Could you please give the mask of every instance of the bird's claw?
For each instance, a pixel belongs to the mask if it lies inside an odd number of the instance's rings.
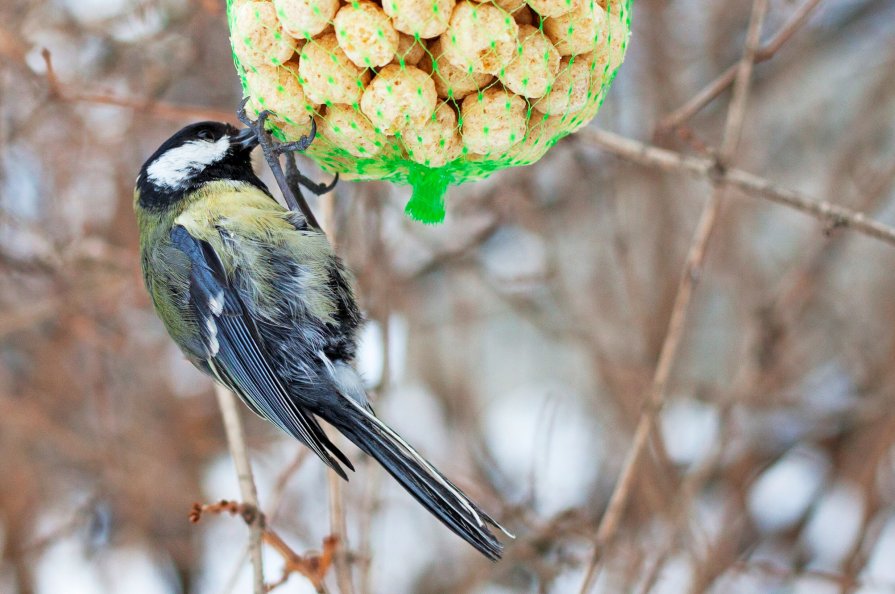
[[[245,111],[249,98],[245,97],[237,110],[238,120],[253,131],[290,209],[302,212],[310,225],[315,228],[320,228],[312,212],[301,194],[300,185],[317,195],[321,195],[332,191],[339,179],[338,173],[329,184],[317,184],[300,173],[295,162],[294,152],[304,152],[310,147],[316,135],[317,129],[315,120],[311,117],[311,128],[309,133],[300,137],[296,142],[280,143],[266,130],[265,125],[271,113],[266,110],[260,112],[254,122]],[[284,173],[280,161],[280,156],[286,154],[286,167]]]
[[[332,181],[328,184],[321,183],[317,184],[304,184],[307,189],[312,192],[318,195],[325,194],[332,191],[336,186],[339,181],[339,175],[337,171]]]
[[[316,136],[317,128],[314,118],[310,117],[311,128],[309,134],[301,136],[297,141],[283,143],[278,141],[266,130],[265,125],[268,119],[272,114],[268,109],[260,112],[255,120],[251,120],[246,112],[246,108],[249,98],[245,97],[242,101],[237,111],[237,117],[242,123],[253,130],[261,142],[262,146],[267,147],[276,155],[280,155],[291,152],[304,152],[309,148]]]
[[[313,117],[310,118],[311,125],[311,129],[308,134],[302,136],[296,141],[285,143],[276,143],[274,148],[279,155],[288,152],[304,152],[309,148],[316,136],[317,128],[316,123]]]
[[[250,99],[250,97],[246,96],[242,100],[238,109],[237,110],[237,116],[240,122],[249,127],[254,129],[254,123],[248,116],[246,112],[246,106]]]
[[[300,173],[292,155],[288,155],[286,161],[286,175],[288,183],[294,187],[301,185],[314,194],[318,196],[325,194],[333,190],[339,181],[339,177],[338,172],[329,184],[323,183],[316,183],[309,178]]]

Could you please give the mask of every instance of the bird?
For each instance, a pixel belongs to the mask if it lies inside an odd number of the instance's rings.
[[[492,526],[512,538],[512,534],[484,511],[374,413],[360,374],[353,365],[363,318],[354,295],[353,276],[333,250],[324,232],[309,224],[304,214],[282,207],[252,169],[251,152],[260,141],[257,129],[236,127],[222,122],[199,122],[184,127],[163,143],[142,165],[135,183],[134,208],[139,234],[141,269],[153,306],[171,338],[194,366],[237,395],[250,410],[304,444],[344,480],[354,468],[348,457],[331,441],[320,422],[330,425],[377,462],[429,512],[488,559],[500,560],[504,546],[492,531]]]

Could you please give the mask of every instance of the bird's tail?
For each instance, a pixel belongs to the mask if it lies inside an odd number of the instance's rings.
[[[491,560],[499,560],[504,547],[489,530],[488,523],[513,538],[511,534],[483,511],[395,432],[381,421],[370,411],[349,397],[344,399],[348,403],[343,410],[348,416],[340,423],[336,423],[341,432],[363,451],[374,458],[419,502],[449,528]]]

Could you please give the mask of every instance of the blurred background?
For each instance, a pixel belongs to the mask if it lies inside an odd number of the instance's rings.
[[[335,493],[320,463],[268,424],[244,413],[262,506],[272,527],[298,553],[317,550],[333,528],[331,501],[344,500],[348,583],[329,573],[326,591],[367,593],[578,593],[593,554],[596,529],[619,475],[653,377],[689,243],[710,185],[620,160],[581,138],[567,138],[536,165],[496,174],[486,181],[451,189],[446,224],[427,228],[403,218],[407,190],[380,183],[345,183],[314,203],[340,253],[356,273],[367,324],[359,360],[380,414],[517,535],[501,563],[491,565],[434,520],[386,476],[349,447],[359,471]],[[222,0],[5,0],[0,7],[0,592],[14,594],[80,593],[215,594],[250,592],[245,523],[236,517],[208,515],[196,526],[186,519],[192,503],[240,498],[210,381],[186,363],[153,314],[139,272],[131,188],[140,164],[172,131],[193,120],[231,118],[239,99]],[[616,536],[601,556],[593,592],[895,593],[895,247],[730,190],[700,275],[655,436],[637,473]],[[890,0],[821,0],[773,58],[756,66],[737,166],[780,184],[895,225],[895,3]],[[672,132],[658,123],[741,57],[752,4],[741,0],[636,0],[629,54],[594,126],[685,153],[707,155],[720,144],[729,90]],[[772,0],[761,39],[768,39],[805,6],[807,0]],[[309,581],[295,574],[275,592],[313,593]],[[265,548],[267,580],[279,579],[284,559]],[[303,171],[322,181],[327,176],[305,161]]]

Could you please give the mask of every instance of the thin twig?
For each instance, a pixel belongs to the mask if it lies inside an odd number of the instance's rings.
[[[734,168],[720,168],[714,159],[691,156],[646,144],[608,131],[593,129],[585,129],[576,133],[580,138],[633,162],[669,172],[684,172],[699,178],[707,179],[716,185],[734,187],[750,195],[777,203],[810,215],[835,228],[847,228],[895,246],[895,228],[871,219],[861,212],[809,197],[795,190],[778,185],[767,179],[746,171]]]
[[[341,594],[354,594],[351,567],[347,549],[347,530],[343,500],[342,478],[329,468],[327,471],[329,498],[330,524],[330,533],[338,538],[340,546],[335,549],[333,555],[333,564],[337,583]]]
[[[632,445],[624,462],[619,478],[597,530],[595,547],[580,590],[581,594],[589,592],[596,577],[596,571],[604,549],[615,537],[652,432],[665,401],[666,388],[681,340],[694,288],[700,276],[708,245],[720,210],[723,197],[723,186],[716,186],[706,202],[695,231],[679,283],[665,337],[661,349],[650,390],[636,428]],[[768,0],[754,0],[744,54],[735,80],[734,98],[729,109],[722,142],[721,157],[725,164],[734,156],[741,134],[753,63],[767,9]]]
[[[293,461],[280,472],[273,487],[272,487],[267,510],[264,514],[266,526],[273,524],[279,513],[289,479],[301,468],[310,450],[302,446],[299,446]],[[249,555],[249,547],[247,543],[232,571],[230,577],[221,593],[230,594],[235,590],[240,572]]]
[[[264,529],[262,516],[259,512],[258,498],[246,445],[243,427],[239,413],[235,396],[228,389],[216,384],[215,392],[223,419],[229,448],[235,465],[243,504],[250,506],[255,510],[254,518],[249,523],[250,532],[249,547],[250,556],[253,569],[253,594],[265,594],[261,544]]]
[[[659,129],[670,130],[683,124],[719,95],[734,82],[739,65],[733,64],[719,76],[704,87],[683,105],[663,118],[659,124]],[[821,0],[808,0],[796,10],[791,17],[771,39],[756,51],[754,63],[759,63],[770,60],[806,21]]]
[[[191,523],[198,523],[206,513],[222,514],[226,513],[241,517],[249,526],[256,525],[261,526],[261,540],[275,550],[284,560],[283,574],[279,580],[263,587],[264,591],[269,592],[286,582],[292,573],[298,573],[306,577],[312,584],[318,593],[325,593],[324,581],[340,539],[335,536],[328,536],[323,541],[323,551],[319,554],[299,555],[271,528],[266,523],[264,517],[259,511],[257,507],[247,503],[225,500],[214,503],[208,504],[194,503],[190,512],[189,517]]]
[[[718,212],[718,201],[713,194],[704,206],[678,286],[673,308],[649,393],[635,431],[633,441],[612,494],[597,530],[595,549],[580,592],[584,594],[590,591],[596,576],[596,569],[603,551],[615,536],[632,489],[640,463],[659,414],[664,404],[666,387],[677,351],[680,344],[693,290],[700,274],[707,246]]]
[[[265,515],[269,524],[273,524],[280,511],[283,500],[286,493],[286,489],[289,481],[294,475],[303,465],[306,460],[310,450],[302,445],[298,445],[295,456],[290,464],[281,470],[273,487],[267,504],[268,508]]]
[[[381,504],[380,492],[382,473],[379,466],[370,462],[370,458],[365,458],[365,481],[361,504],[359,523],[359,536],[355,551],[355,558],[358,562],[357,579],[359,591],[365,594],[372,592],[371,583],[371,555],[372,547],[371,538],[373,518],[379,511]]]
[[[325,594],[326,590],[324,583],[325,576],[332,563],[334,554],[339,547],[338,537],[330,536],[326,537],[323,542],[323,548],[320,554],[307,555],[303,556],[299,555],[275,532],[268,527],[263,534],[264,542],[277,551],[284,560],[284,567],[282,577],[277,581],[267,586],[268,593],[286,582],[292,573],[299,573],[310,581],[318,594]]]
[[[41,54],[47,69],[46,76],[49,87],[50,96],[63,101],[89,103],[114,106],[130,109],[174,121],[205,119],[224,121],[233,121],[232,113],[208,107],[179,105],[167,102],[148,99],[128,98],[105,93],[86,93],[64,86],[57,77],[53,66],[51,52],[43,47]]]
[[[220,594],[233,594],[236,590],[242,570],[249,556],[250,548],[249,544],[247,541],[241,552],[237,562],[235,562],[231,568],[229,576]]]

